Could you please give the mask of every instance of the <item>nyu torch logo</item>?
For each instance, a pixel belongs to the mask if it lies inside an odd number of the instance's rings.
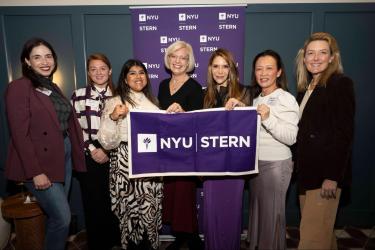
[[[157,135],[155,134],[139,134],[137,135],[138,153],[148,153],[157,152]]]
[[[151,139],[148,137],[143,140],[143,141],[146,147],[146,151],[148,148],[149,143],[151,143]]]

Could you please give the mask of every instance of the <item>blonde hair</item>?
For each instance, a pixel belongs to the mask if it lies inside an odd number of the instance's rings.
[[[330,52],[331,56],[333,56],[333,60],[329,64],[327,68],[321,75],[318,83],[325,86],[329,77],[333,74],[343,73],[343,69],[340,52],[336,39],[330,34],[325,32],[317,32],[312,34],[305,42],[303,47],[298,52],[296,58],[296,67],[297,89],[300,93],[306,90],[311,79],[311,74],[306,68],[304,61],[307,46],[314,41],[325,41],[329,44]]]
[[[170,69],[170,66],[168,58],[169,56],[178,50],[185,48],[187,50],[188,54],[188,61],[187,72],[192,72],[195,66],[195,59],[192,47],[190,44],[184,41],[177,41],[173,43],[166,49],[166,50],[164,58],[164,62],[167,69]]]

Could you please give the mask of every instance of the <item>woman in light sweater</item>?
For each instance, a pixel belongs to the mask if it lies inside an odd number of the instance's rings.
[[[291,177],[293,167],[292,156],[289,146],[295,143],[298,130],[299,108],[295,99],[287,90],[287,82],[284,67],[280,57],[277,53],[271,50],[267,50],[260,53],[254,58],[252,72],[252,82],[251,84],[254,89],[255,97],[253,105],[257,107],[257,111],[261,119],[261,125],[259,139],[259,173],[250,179],[250,202],[249,211],[250,211],[248,240],[250,241],[250,249],[285,249],[286,246],[285,241],[285,203],[287,191]]]
[[[152,96],[150,83],[146,69],[142,62],[130,58],[124,65],[121,71],[114,97],[106,101],[105,107],[102,115],[100,127],[98,134],[98,139],[101,145],[107,150],[111,150],[110,157],[110,188],[112,209],[120,221],[121,241],[123,249],[157,249],[159,245],[158,231],[162,228],[161,219],[162,183],[159,178],[145,178],[129,179],[128,154],[128,142],[127,123],[126,116],[131,109],[154,110],[158,110],[156,99]]]

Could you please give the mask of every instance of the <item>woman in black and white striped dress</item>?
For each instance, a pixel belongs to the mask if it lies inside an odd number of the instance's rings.
[[[121,71],[116,91],[114,97],[106,101],[105,107],[102,116],[100,128],[98,134],[98,139],[105,149],[111,150],[110,159],[110,186],[112,209],[120,221],[121,238],[122,248],[127,249],[157,249],[159,244],[159,237],[158,232],[161,228],[161,202],[163,197],[162,190],[162,183],[159,178],[145,178],[129,179],[128,156],[128,140],[126,116],[130,109],[135,109],[154,110],[158,109],[155,98],[151,95],[151,87],[146,68],[140,61],[131,59],[126,62]]]

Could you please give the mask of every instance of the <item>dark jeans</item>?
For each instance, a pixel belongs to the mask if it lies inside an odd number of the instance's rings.
[[[45,213],[46,215],[46,227],[44,247],[45,250],[64,250],[69,231],[71,215],[69,204],[67,197],[69,192],[71,181],[72,173],[71,150],[71,144],[68,136],[64,139],[65,149],[65,182],[63,183],[53,182],[50,188],[42,190],[36,190],[33,181],[25,182],[25,185],[30,192],[35,196],[39,204]]]

